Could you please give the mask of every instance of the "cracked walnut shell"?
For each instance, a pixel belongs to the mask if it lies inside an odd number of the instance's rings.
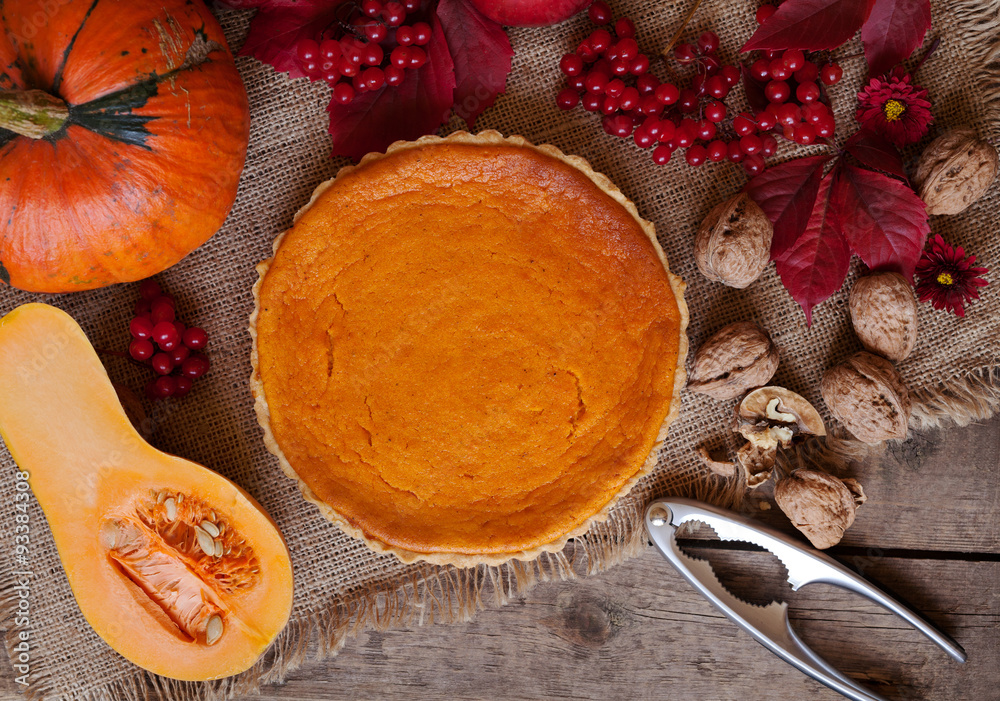
[[[825,549],[837,544],[842,538],[844,533],[854,522],[857,508],[867,500],[860,483],[853,479],[841,480],[829,474],[815,470],[799,469],[779,481],[775,487],[775,501],[797,529],[803,533],[816,548]]]
[[[699,269],[708,279],[741,289],[747,287],[761,275],[769,262],[773,229],[772,224],[763,211],[744,191],[713,208],[702,223],[695,238],[694,249],[695,261]]]
[[[737,397],[749,389],[766,384],[774,374],[779,364],[779,351],[763,328],[752,322],[735,322],[722,328],[705,341],[695,354],[688,389],[697,393],[705,394],[719,400],[729,400]]]
[[[938,137],[927,146],[920,157],[914,182],[920,196],[926,204],[928,214],[956,214],[962,212],[981,197],[988,190],[1000,167],[997,151],[990,143],[978,138],[974,129],[964,127],[952,130]]]
[[[863,351],[852,356],[842,363],[827,370],[822,379],[821,392],[824,400],[833,414],[858,440],[870,444],[875,444],[888,439],[902,439],[906,437],[911,408],[908,391],[900,375],[891,362],[879,356]]]
[[[850,317],[856,334],[866,349],[894,361],[904,360],[910,353],[916,341],[917,329],[917,309],[915,297],[911,286],[903,276],[894,272],[881,272],[858,278],[851,290],[849,300]]]

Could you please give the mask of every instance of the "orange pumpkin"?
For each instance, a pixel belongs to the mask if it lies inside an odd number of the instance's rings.
[[[145,278],[170,267],[208,239],[222,224],[234,200],[248,142],[249,114],[245,90],[218,23],[200,0],[4,0],[0,12],[0,280],[17,288],[40,292],[76,291]]]

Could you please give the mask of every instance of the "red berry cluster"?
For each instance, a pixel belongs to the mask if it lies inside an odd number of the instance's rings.
[[[208,372],[210,366],[208,357],[202,351],[207,343],[207,333],[199,327],[187,327],[176,318],[175,302],[171,296],[164,294],[156,280],[148,279],[140,285],[140,298],[135,305],[134,316],[130,323],[130,332],[133,339],[129,346],[129,354],[134,360],[150,365],[158,376],[146,385],[146,396],[153,400],[184,396],[191,390],[193,381]]]
[[[566,78],[566,86],[557,96],[558,107],[568,110],[582,102],[585,110],[603,113],[603,126],[607,133],[624,138],[631,137],[639,148],[652,148],[652,159],[658,164],[666,164],[677,148],[686,149],[685,158],[690,166],[699,166],[708,161],[743,162],[751,173],[763,170],[763,156],[772,154],[777,147],[774,138],[759,139],[757,144],[749,142],[750,151],[744,150],[741,137],[732,135],[725,99],[741,79],[739,67],[722,64],[716,55],[720,38],[709,30],[699,36],[696,44],[680,44],[673,50],[677,62],[692,71],[689,85],[682,89],[670,82],[663,82],[649,70],[650,59],[639,51],[633,22],[627,18],[617,19],[612,30],[605,28],[613,19],[609,6],[602,0],[598,0],[589,7],[589,17],[598,27],[580,44],[575,53],[564,55],[559,65]]]
[[[340,4],[338,11],[338,21],[317,37],[300,39],[295,46],[301,70],[313,80],[323,80],[331,86],[334,100],[342,104],[349,104],[362,92],[378,90],[384,86],[398,86],[404,79],[406,70],[416,70],[426,64],[427,56],[424,46],[431,40],[431,29],[428,23],[422,21],[406,24],[407,16],[419,10],[421,0],[406,0],[398,1],[365,0]]]

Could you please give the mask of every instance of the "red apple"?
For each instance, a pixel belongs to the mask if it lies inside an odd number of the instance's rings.
[[[589,6],[594,0],[471,0],[472,4],[486,16],[505,26],[545,26],[562,22]]]

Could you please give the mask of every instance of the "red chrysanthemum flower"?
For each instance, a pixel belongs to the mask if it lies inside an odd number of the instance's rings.
[[[921,302],[930,301],[935,309],[945,309],[960,317],[964,317],[964,305],[975,299],[979,299],[978,288],[989,284],[979,276],[989,272],[986,268],[972,267],[976,259],[974,255],[966,257],[963,247],[955,248],[945,242],[940,235],[935,235],[929,243],[928,248],[924,250],[916,267],[917,284],[916,290]]]
[[[857,120],[861,126],[882,135],[897,146],[903,146],[917,142],[926,134],[933,119],[927,91],[921,87],[910,83],[911,76],[900,70],[895,70],[891,75],[871,79],[867,86],[858,93],[859,106],[856,115]]]

